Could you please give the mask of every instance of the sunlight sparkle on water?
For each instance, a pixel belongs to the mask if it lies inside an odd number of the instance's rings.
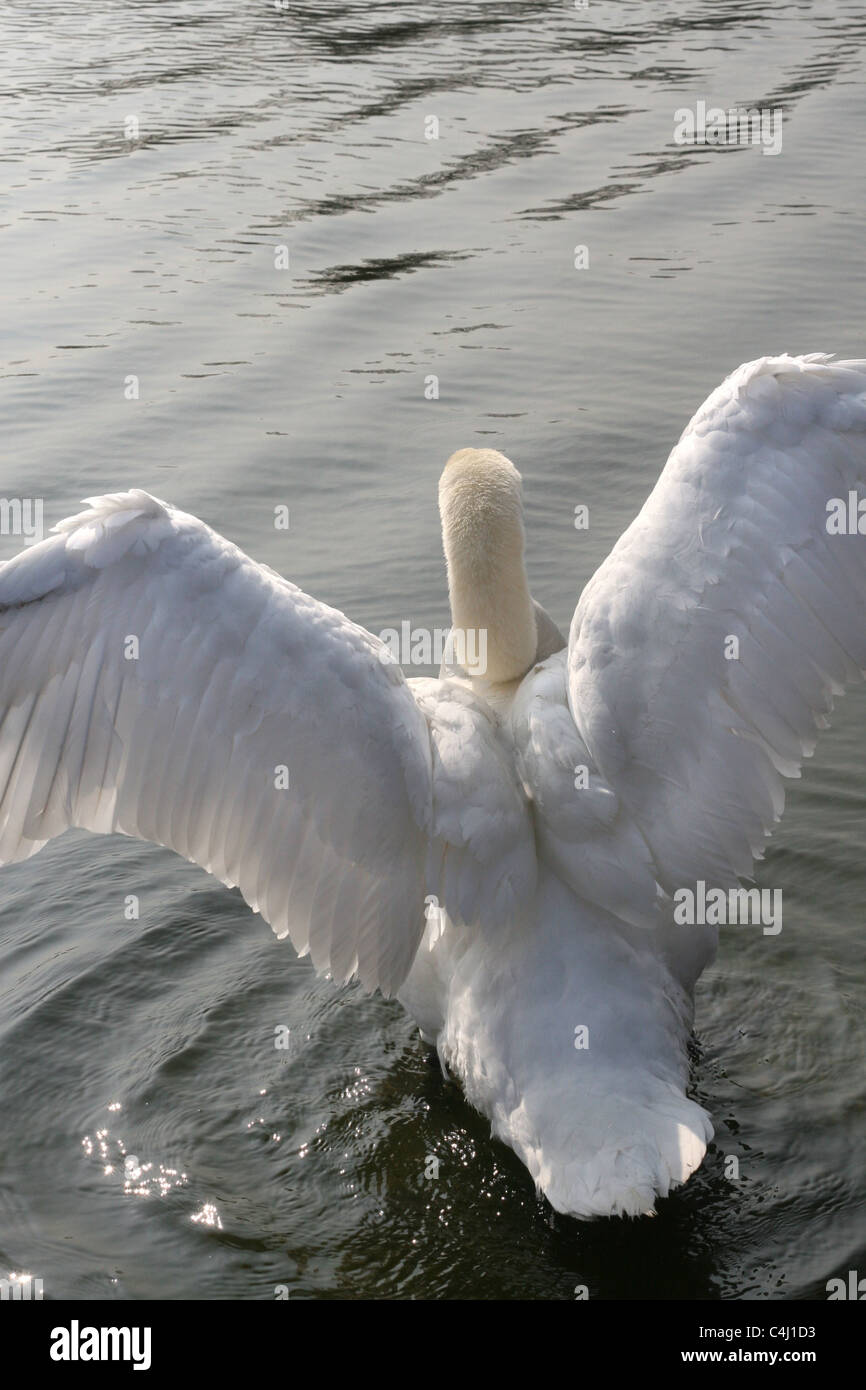
[[[117,1175],[122,1178],[124,1195],[145,1198],[154,1196],[163,1197],[176,1188],[185,1187],[188,1182],[187,1174],[174,1167],[157,1161],[142,1161],[136,1153],[128,1153],[125,1143],[120,1137],[112,1136],[107,1127],[95,1131],[93,1136],[85,1135],[81,1142],[86,1157],[94,1157],[100,1162],[103,1176],[110,1177]],[[107,1108],[120,1108],[119,1102]]]
[[[212,1203],[205,1203],[199,1212],[193,1214],[191,1217],[192,1222],[216,1228],[222,1231],[222,1223],[216,1206]]]

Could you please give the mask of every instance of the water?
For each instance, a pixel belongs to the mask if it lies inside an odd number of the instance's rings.
[[[448,606],[436,511],[437,472],[453,448],[472,443],[502,447],[525,473],[532,589],[564,626],[586,579],[643,500],[687,418],[730,368],[763,352],[824,350],[863,356],[864,13],[857,3],[595,3],[583,12],[562,0],[437,5],[341,0],[300,3],[47,2],[7,5],[3,236],[4,496],[41,496],[51,524],[92,494],[138,484],[192,511],[308,590],[370,627],[444,624]],[[517,1162],[442,1077],[398,1006],[320,981],[238,899],[191,866],[149,846],[72,834],[0,876],[0,1266],[43,1277],[46,1297],[271,1299],[280,1283],[295,1297],[570,1298],[580,1282],[597,1298],[823,1298],[827,1278],[866,1265],[866,968],[862,948],[865,699],[854,693],[839,709],[758,877],[785,892],[785,928],[778,937],[731,933],[699,986],[695,1091],[716,1117],[717,1139],[700,1173],[650,1221],[582,1224],[552,1215]],[[673,112],[698,101],[783,107],[783,152],[675,146]],[[273,507],[290,506],[290,532],[274,531]],[[141,920],[124,920],[128,892],[141,894]],[[571,524],[576,503],[590,506],[588,533]],[[424,1180],[425,1156],[441,1158],[439,1180]],[[290,1028],[288,1050],[273,1047],[278,1025]],[[588,247],[589,268],[573,268],[577,245]],[[740,1180],[725,1177],[727,1155],[739,1158]]]

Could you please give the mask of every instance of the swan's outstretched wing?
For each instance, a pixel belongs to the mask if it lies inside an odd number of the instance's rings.
[[[657,877],[668,892],[700,880],[728,887],[748,872],[783,804],[782,776],[796,776],[832,706],[832,697],[866,668],[866,534],[837,534],[840,517],[866,496],[866,362],[837,362],[818,354],[800,358],[767,358],[741,367],[714,392],[688,425],[643,509],[586,587],[575,612],[569,640],[569,702],[575,722],[597,768],[632,815],[652,853]]]
[[[386,649],[370,634],[256,563],[201,522],[139,491],[94,499],[90,510],[60,524],[55,534],[0,567],[0,862],[26,858],[71,825],[99,832],[118,831],[170,847],[233,886],[283,935],[341,980],[356,972],[365,986],[395,992],[409,969],[425,926],[424,896],[445,892],[430,866],[438,831],[430,731],[399,667],[380,658]],[[459,822],[450,827],[452,855],[462,861],[468,899],[492,900],[498,893]]]

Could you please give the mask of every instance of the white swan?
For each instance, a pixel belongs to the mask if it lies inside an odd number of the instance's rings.
[[[399,996],[498,1136],[515,1150],[556,1209],[581,1216],[644,1212],[699,1165],[712,1132],[708,1114],[686,1096],[693,984],[715,949],[715,926],[675,924],[671,899],[683,889],[735,889],[783,808],[782,777],[795,776],[838,692],[866,666],[866,542],[856,523],[866,498],[866,364],[817,356],[766,358],[739,368],[707,401],[684,432],[647,503],[582,594],[567,644],[528,593],[518,472],[500,453],[464,449],[447,462],[439,492],[454,627],[487,631],[487,669],[408,683],[373,636],[250,559],[199,521],[138,490],[104,497],[0,569],[0,859],[22,860],[69,826],[126,833],[170,847],[241,890],[248,903],[322,970]]]

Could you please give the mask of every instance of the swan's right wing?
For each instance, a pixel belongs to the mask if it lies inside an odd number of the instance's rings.
[[[655,876],[668,893],[702,881],[725,889],[749,872],[784,804],[782,777],[798,776],[801,759],[810,753],[836,694],[866,669],[866,536],[859,531],[859,514],[866,506],[866,362],[838,362],[819,354],[798,358],[765,358],[740,368],[712,394],[687,427],[643,509],[585,588],[573,618],[568,653],[569,701],[575,724],[599,773],[633,819],[651,853]]]
[[[369,633],[254,562],[201,522],[139,491],[95,499],[90,510],[61,524],[52,535],[0,567],[0,861],[24,859],[71,825],[99,832],[118,831],[172,848],[240,891],[274,928],[341,981],[355,972],[366,987],[395,992],[411,966],[424,925],[425,875],[433,820],[431,747],[427,726],[399,667],[380,659],[385,649]]]

